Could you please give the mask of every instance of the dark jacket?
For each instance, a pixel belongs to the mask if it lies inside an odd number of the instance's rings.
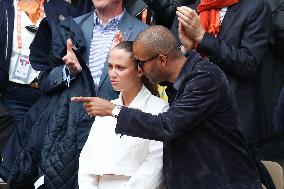
[[[278,100],[278,102],[275,108],[273,122],[274,127],[275,131],[276,131],[280,134],[278,135],[283,135],[284,131],[284,87],[282,87]]]
[[[276,1],[272,0],[265,0],[270,4],[273,14],[273,25],[271,29],[272,33],[270,43],[268,48],[265,53],[261,67],[260,91],[262,102],[262,115],[259,117],[263,120],[262,123],[261,128],[263,128],[263,132],[266,133],[267,139],[273,141],[275,136],[284,134],[284,129],[278,129],[280,125],[284,125],[281,123],[283,115],[279,115],[282,106],[283,100],[283,91],[280,95],[280,91],[284,84],[284,45],[283,47],[284,39],[284,0],[280,0]],[[277,153],[279,148],[273,148],[278,150],[273,150],[272,148],[271,152],[267,152],[261,153],[261,157],[274,154],[279,158],[280,157],[284,158],[284,154]],[[274,110],[276,115],[273,122],[273,116]],[[274,142],[275,146],[276,146],[279,140]],[[279,104],[276,106],[278,99],[280,100]],[[275,159],[272,155],[270,158]],[[269,146],[273,146],[272,142]]]
[[[235,102],[232,91],[224,74],[217,66],[203,59],[197,53],[191,52],[178,77],[174,84],[175,93],[174,100],[170,105],[170,109],[166,112],[155,116],[133,109],[123,107],[118,116],[116,132],[120,134],[145,138],[164,142],[163,159],[163,168],[167,189],[202,189],[206,188],[215,189],[256,189],[261,187],[258,175],[246,148],[244,138],[238,127],[239,126],[238,115]]]
[[[23,127],[28,127],[32,125],[30,137],[23,147],[17,160],[12,169],[8,182],[11,188],[19,189],[22,188],[31,188],[40,175],[43,174],[45,179],[45,184],[47,188],[52,189],[64,188],[68,189],[77,187],[77,182],[78,160],[80,152],[87,138],[88,132],[94,120],[93,118],[89,117],[83,108],[82,103],[74,103],[70,102],[71,97],[78,96],[95,96],[95,90],[91,74],[87,66],[80,56],[86,49],[84,36],[79,26],[71,19],[67,19],[58,25],[46,17],[41,23],[37,34],[34,41],[31,46],[31,53],[30,58],[32,66],[37,70],[41,71],[52,70],[53,68],[62,66],[63,62],[61,58],[66,52],[66,41],[70,37],[77,49],[77,54],[83,69],[81,73],[73,80],[69,88],[64,87],[56,89],[61,91],[51,95],[43,95],[35,105],[31,109],[25,119]],[[36,51],[44,41],[48,43],[41,47],[41,51]],[[42,58],[51,60],[42,62]],[[40,174],[38,171],[40,167]]]
[[[156,20],[156,24],[159,24],[169,28],[171,28],[171,26],[174,20],[176,13],[176,9],[177,7],[195,3],[197,1],[195,0],[143,0],[155,13]]]
[[[13,0],[1,0],[0,3],[0,84],[1,82],[0,89],[0,94],[4,90],[7,84],[8,80],[8,74],[11,54],[12,50],[13,34],[14,27],[15,9],[13,2]],[[76,17],[77,13],[74,8],[69,5],[70,4],[63,0],[51,0],[47,1],[45,0],[44,5],[45,14],[49,17],[59,22],[60,15],[65,17],[69,16]]]
[[[39,80],[39,85],[44,94],[39,101],[42,101],[43,106],[48,101],[47,111],[40,122],[35,121],[31,124],[26,124],[22,127],[27,127],[30,132],[29,126],[33,125],[31,136],[13,169],[13,173],[10,177],[9,182],[18,188],[29,186],[34,182],[37,177],[37,165],[40,166],[45,177],[45,182],[48,188],[72,188],[77,187],[77,182],[78,160],[79,154],[86,140],[93,119],[87,116],[81,104],[75,103],[70,103],[70,98],[74,96],[98,96],[109,99],[113,99],[119,94],[111,88],[110,80],[107,75],[108,65],[106,61],[103,69],[100,83],[96,95],[92,76],[88,68],[88,58],[94,23],[94,12],[78,17],[73,20],[67,19],[60,23],[59,27],[53,22],[43,22],[31,46],[31,52],[30,59],[33,69],[42,71]],[[64,64],[62,58],[66,52],[66,42],[68,38],[72,39],[80,63],[84,71],[72,79],[68,88],[65,81],[62,76]],[[145,29],[147,26],[125,12],[118,27],[124,34],[124,40],[133,40],[141,30]],[[37,109],[42,109],[41,104],[37,104],[38,108],[32,107],[37,116],[41,118],[41,112]],[[39,137],[36,130],[43,130],[47,127],[48,129],[43,137]],[[42,151],[41,161],[39,159],[39,151]],[[58,103],[52,103],[57,99]]]
[[[14,24],[15,12],[15,7],[12,0],[2,0],[0,3],[0,39],[0,84],[1,82],[0,88],[4,90],[5,89],[5,85],[8,81],[8,73],[9,67],[12,48]],[[25,136],[30,132],[24,132],[25,128],[23,128],[19,125],[12,131],[12,135],[8,140],[1,154],[2,160],[0,167],[0,176],[3,180],[7,180],[12,165],[22,145],[25,140]],[[70,4],[63,0],[50,0],[47,2],[46,0],[44,3],[45,14],[56,22],[60,22],[59,18],[70,16],[76,16],[77,14]]]
[[[179,6],[191,4],[197,2],[194,0],[146,0],[140,1],[142,0],[132,0],[126,2],[126,8],[129,13],[133,16],[137,16],[139,18],[141,17],[141,13],[146,9],[147,9],[147,22],[151,23],[151,18],[148,16],[153,16],[155,25],[156,24],[162,25],[169,28],[170,28],[174,20],[176,13],[176,8]]]
[[[210,61],[219,66],[226,75],[233,90],[235,96],[240,119],[240,127],[249,143],[265,138],[266,133],[259,128],[260,122],[260,111],[262,107],[260,103],[259,89],[260,73],[260,68],[264,54],[267,48],[270,35],[271,23],[271,11],[269,5],[265,2],[257,0],[240,0],[240,2],[229,7],[221,25],[220,32],[217,37],[213,36],[206,32],[199,46],[198,51],[208,57]],[[177,27],[178,29],[178,23],[176,19],[173,28],[174,33],[178,36]],[[196,8],[197,4],[191,7]]]

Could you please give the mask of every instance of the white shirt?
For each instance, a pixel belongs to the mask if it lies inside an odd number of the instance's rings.
[[[97,188],[97,175],[113,174],[118,175],[130,176],[130,178],[126,185],[123,186],[124,189],[155,189],[162,183],[162,156],[163,146],[161,142],[123,135],[123,136],[115,134],[115,130],[117,119],[109,116],[107,117],[96,117],[95,121],[93,124],[86,143],[80,155],[78,179],[79,187],[83,189]],[[135,108],[153,114],[158,114],[168,109],[168,104],[160,98],[153,96],[147,88],[143,86],[141,90],[129,106],[131,108]],[[120,95],[119,98],[111,102],[122,105],[122,99]]]
[[[224,18],[227,11],[228,7],[225,7],[221,9],[220,12],[220,26],[222,23]]]
[[[17,67],[17,61],[18,63],[19,54],[20,54],[28,59],[30,52],[30,51],[29,47],[34,38],[35,34],[24,28],[27,26],[34,25],[29,18],[27,14],[23,11],[21,11],[21,29],[22,47],[20,50],[18,47],[17,26],[17,5],[18,1],[14,0],[15,13],[15,17],[13,35],[13,45],[10,62],[9,73],[9,81],[10,81],[22,84],[29,84],[37,77],[38,77],[39,73],[40,72],[36,71],[32,68],[30,62],[27,66],[23,67]],[[27,74],[23,73],[23,74],[17,72],[19,71],[23,69],[23,68],[25,69]],[[27,77],[21,77],[21,75],[27,75]],[[39,20],[36,25],[38,26],[40,22],[40,20]]]

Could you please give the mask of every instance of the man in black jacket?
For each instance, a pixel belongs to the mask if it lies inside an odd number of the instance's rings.
[[[71,100],[85,102],[85,109],[90,116],[114,116],[117,120],[116,133],[155,140],[164,141],[164,157],[163,167],[166,185],[168,189],[186,189],[190,188],[199,189],[207,188],[214,189],[220,188],[241,189],[260,189],[261,185],[255,168],[246,149],[244,138],[239,129],[238,115],[234,98],[227,79],[224,74],[218,67],[194,52],[189,53],[188,57],[183,56],[172,33],[163,26],[153,26],[140,33],[134,43],[134,54],[139,66],[147,77],[156,83],[167,81],[173,84],[172,91],[169,96],[171,100],[169,111],[157,115],[153,115],[134,109],[123,107],[113,104],[108,101],[94,97],[76,97]],[[184,44],[188,49],[192,49],[194,45],[190,38],[182,37]],[[184,37],[184,29],[180,27],[180,35]]]

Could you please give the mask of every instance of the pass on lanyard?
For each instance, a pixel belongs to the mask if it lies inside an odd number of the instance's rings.
[[[21,8],[19,2],[17,2],[17,38],[18,48],[21,49],[22,47],[21,31]],[[39,20],[42,20],[44,16],[44,8],[43,4],[44,0],[41,0],[40,5],[40,15]]]

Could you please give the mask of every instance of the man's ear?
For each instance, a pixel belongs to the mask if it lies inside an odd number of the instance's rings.
[[[160,61],[158,62],[162,65],[160,66],[164,66],[163,67],[167,66],[167,56],[163,54],[160,54],[158,58],[159,58]]]

